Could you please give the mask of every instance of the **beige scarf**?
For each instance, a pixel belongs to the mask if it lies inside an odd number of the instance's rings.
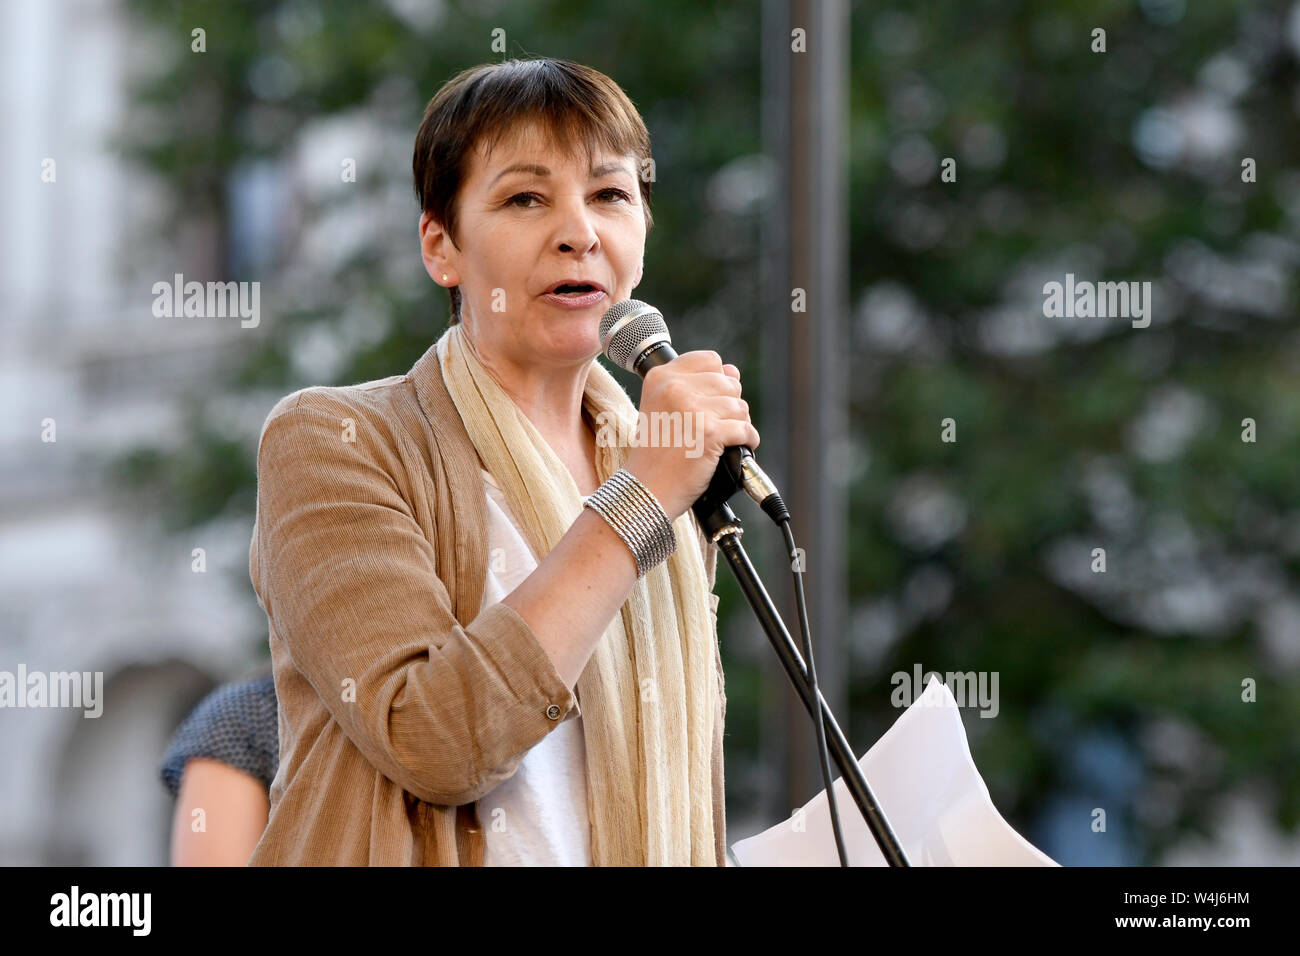
[[[697,525],[689,509],[673,523],[679,545],[673,555],[640,579],[598,643],[574,690],[581,708],[585,745],[592,862],[596,865],[646,866],[715,865],[711,754],[717,683],[708,585]],[[436,342],[447,389],[485,466],[503,491],[512,515],[538,562],[548,554],[582,512],[582,496],[570,473],[537,430],[483,366],[461,324],[453,324]],[[597,430],[596,469],[602,483],[624,463],[637,422],[637,408],[612,375],[593,358],[582,402]]]

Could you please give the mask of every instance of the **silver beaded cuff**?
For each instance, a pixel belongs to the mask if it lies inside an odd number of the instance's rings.
[[[636,560],[639,578],[676,551],[677,541],[672,524],[664,510],[652,493],[632,474],[621,467],[591,495],[583,500],[583,504],[600,514],[630,548]]]

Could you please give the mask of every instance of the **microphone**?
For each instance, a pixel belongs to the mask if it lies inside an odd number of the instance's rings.
[[[602,351],[612,363],[643,378],[651,368],[668,363],[676,357],[665,320],[656,308],[638,300],[628,299],[612,305],[601,319],[599,329]],[[719,460],[713,485],[730,476],[732,486],[741,487],[777,524],[790,519],[790,515],[775,485],[758,464],[749,446],[728,446]]]

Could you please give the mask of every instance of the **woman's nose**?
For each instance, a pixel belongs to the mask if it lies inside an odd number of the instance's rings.
[[[577,251],[583,253],[590,252],[598,242],[598,237],[591,221],[590,213],[581,199],[565,203],[562,207],[563,221],[558,230],[557,241],[561,252]]]

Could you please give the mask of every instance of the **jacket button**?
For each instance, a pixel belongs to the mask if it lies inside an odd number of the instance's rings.
[[[558,705],[552,704],[547,708],[546,713],[547,717],[553,720],[557,720],[560,716],[561,710]]]

